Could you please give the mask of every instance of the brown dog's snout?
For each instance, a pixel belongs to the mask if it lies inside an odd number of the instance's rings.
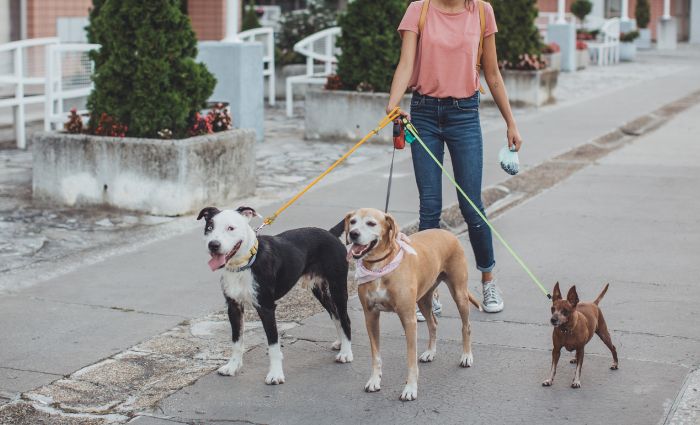
[[[221,243],[219,241],[213,240],[208,243],[208,245],[209,251],[213,253],[217,253],[221,247]]]
[[[558,324],[558,320],[555,316],[551,316],[553,317],[550,320],[551,324],[556,326]]]

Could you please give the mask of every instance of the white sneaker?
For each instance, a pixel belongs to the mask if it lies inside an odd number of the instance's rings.
[[[441,316],[442,309],[442,305],[438,299],[434,297],[432,301],[433,314],[438,317]],[[425,322],[426,320],[422,313],[421,314],[420,310],[418,306],[416,306],[416,311],[417,321],[420,322]]]
[[[504,303],[501,294],[500,290],[496,286],[495,280],[491,281],[482,283],[483,295],[483,301],[482,305],[485,312],[492,313],[496,313],[502,311],[504,308]]]

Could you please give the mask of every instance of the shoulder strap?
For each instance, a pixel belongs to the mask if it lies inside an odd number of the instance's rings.
[[[483,44],[485,32],[485,23],[484,0],[477,0],[478,4],[479,11],[480,27],[481,27],[480,38],[477,56],[476,69],[477,73],[480,74],[481,66],[481,61],[483,50]],[[479,90],[482,94],[486,93],[480,83],[479,86]]]
[[[428,9],[429,8],[430,0],[424,0],[421,10],[418,26],[418,35],[420,35],[423,31],[426,22]]]

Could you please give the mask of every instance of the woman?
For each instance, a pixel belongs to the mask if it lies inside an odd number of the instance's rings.
[[[481,25],[478,0],[432,0],[428,6],[424,27],[419,32],[419,21],[424,1],[413,1],[408,7],[398,29],[402,38],[401,55],[393,79],[387,113],[399,104],[408,87],[413,89],[410,118],[428,148],[442,161],[446,144],[450,153],[455,177],[461,187],[483,212],[481,193],[483,158],[483,146],[479,115],[479,71],[477,67],[477,56],[481,34]],[[464,199],[458,194],[460,210],[468,226],[469,236],[478,268],[482,274],[484,311],[498,312],[503,310],[504,303],[496,286],[493,271],[495,264],[491,232],[487,225]],[[485,27],[481,63],[489,90],[507,125],[507,138],[509,147],[516,151],[520,149],[522,141],[513,116],[497,61],[495,35],[497,28],[493,10],[490,4],[484,3]],[[441,170],[417,142],[411,145],[414,170],[420,198],[420,230],[438,227],[442,207]],[[440,310],[439,302],[434,300],[434,310]]]

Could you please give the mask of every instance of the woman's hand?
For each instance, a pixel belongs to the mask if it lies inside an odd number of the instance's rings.
[[[522,145],[522,139],[516,125],[508,126],[507,132],[508,146],[511,151],[519,151]]]
[[[407,112],[401,109],[400,108],[399,112],[402,117],[406,117],[410,122],[410,114]],[[395,107],[396,106],[389,105],[386,107],[386,111],[387,115],[391,113]]]

